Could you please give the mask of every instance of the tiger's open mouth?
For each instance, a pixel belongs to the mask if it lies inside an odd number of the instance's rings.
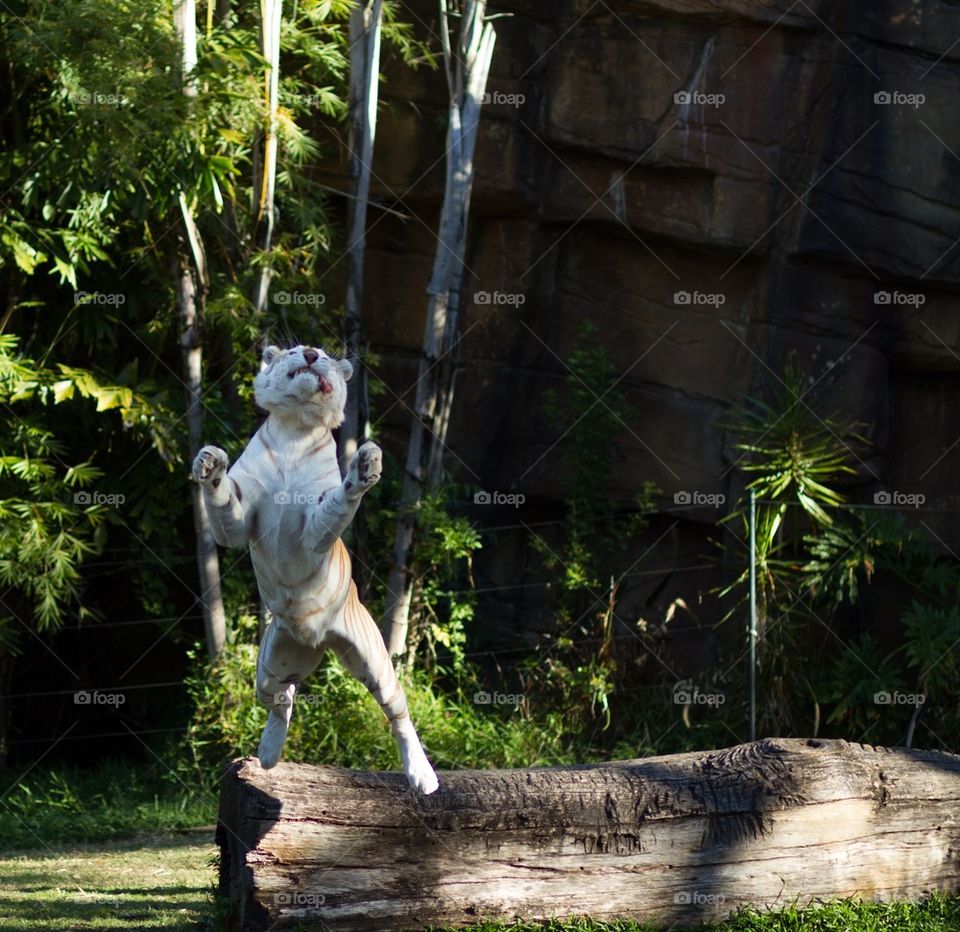
[[[312,375],[317,379],[318,385],[318,390],[324,394],[330,394],[333,390],[333,386],[324,376],[317,372],[310,365],[304,365],[292,371],[288,374],[288,378],[292,380],[298,375],[304,373],[308,373]]]

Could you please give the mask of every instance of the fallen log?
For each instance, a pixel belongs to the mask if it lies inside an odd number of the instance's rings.
[[[849,897],[867,900],[917,899],[932,891],[956,892],[960,883],[960,756],[927,751],[875,748],[838,740],[770,739],[722,750],[567,768],[444,772],[439,791],[429,797],[415,796],[400,773],[374,773],[285,763],[265,772],[253,757],[233,762],[223,782],[218,838],[221,850],[220,889],[232,906],[231,929],[255,930],[301,927],[328,930],[405,930],[468,925],[483,919],[539,919],[581,916],[686,925],[722,918],[742,906],[770,909]]]

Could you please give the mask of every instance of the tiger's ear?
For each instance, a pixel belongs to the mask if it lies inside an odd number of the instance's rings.
[[[277,346],[269,345],[263,351],[261,361],[261,372],[262,372],[269,368],[282,351]]]
[[[342,376],[345,382],[350,380],[353,373],[353,367],[349,360],[344,358],[336,361],[336,365]]]

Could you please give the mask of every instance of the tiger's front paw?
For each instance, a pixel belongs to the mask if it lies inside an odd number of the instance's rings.
[[[362,495],[376,484],[381,479],[382,463],[382,453],[380,449],[375,443],[368,441],[358,449],[350,465],[344,485],[348,498],[354,499]]]
[[[213,446],[205,446],[199,452],[193,462],[192,473],[193,477],[198,483],[216,488],[228,469],[229,461],[227,454],[220,448]]]

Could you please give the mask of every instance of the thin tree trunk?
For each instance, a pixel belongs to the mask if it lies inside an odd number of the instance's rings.
[[[277,163],[277,119],[278,113],[280,30],[282,14],[282,0],[260,0],[262,54],[267,63],[265,78],[265,99],[267,118],[263,149],[263,157],[257,219],[258,234],[256,238],[264,258],[272,247],[275,213],[275,187]],[[268,262],[264,261],[261,266],[254,297],[254,304],[258,314],[265,311],[272,272]]]
[[[196,5],[194,0],[175,0],[173,13],[174,19],[174,25],[180,56],[177,73],[182,92],[187,96],[192,97],[197,96],[192,75],[197,63]]]
[[[387,582],[388,593],[385,619],[390,655],[403,655],[406,650],[414,581],[409,560],[415,533],[417,508],[426,490],[437,486],[442,478],[444,446],[452,401],[455,368],[452,356],[457,332],[470,197],[474,172],[473,158],[481,106],[496,37],[491,23],[484,22],[485,0],[466,0],[463,6],[456,50],[451,45],[446,0],[440,0],[444,59],[450,95],[445,192],[440,219],[437,250],[428,292],[430,296],[418,373],[417,392],[405,467],[402,498],[394,545],[394,561]]]
[[[365,247],[365,232],[377,114],[382,11],[382,0],[363,0],[355,6],[350,19],[350,85],[349,174],[354,183],[348,231],[348,268],[344,322],[344,340],[347,357],[359,363]],[[348,394],[344,422],[340,428],[338,442],[341,468],[345,472],[362,436],[366,435],[367,413],[364,403],[366,373],[362,364],[355,364],[355,388]]]
[[[194,452],[201,448],[203,437],[203,412],[201,400],[202,382],[202,347],[199,328],[198,312],[199,298],[191,259],[183,249],[184,239],[180,237],[177,261],[176,301],[181,328],[181,346],[183,377],[187,390],[187,424],[190,450]],[[226,638],[226,621],[221,589],[218,551],[198,484],[192,482],[192,500],[198,569],[208,657],[212,660],[217,658],[223,650]]]
[[[254,241],[261,252],[261,264],[254,295],[254,304],[257,314],[263,314],[266,310],[272,270],[266,257],[272,247],[275,218],[275,190],[278,154],[278,140],[277,135],[279,100],[279,80],[280,32],[282,21],[282,0],[260,0],[261,52],[267,64],[264,80],[264,97],[267,116],[261,151],[258,139],[255,145],[254,177],[259,179],[259,197]],[[258,608],[259,630],[261,639],[272,616],[261,599]]]
[[[175,295],[179,322],[183,378],[187,393],[187,428],[191,455],[201,448],[203,436],[201,319],[208,284],[205,257],[202,241],[184,192],[180,192],[178,200],[181,217],[178,233],[175,272]],[[226,642],[226,621],[221,589],[218,551],[198,486],[193,484],[192,500],[201,601],[208,654],[211,661],[219,656]],[[174,6],[174,23],[181,53],[179,72],[182,92],[189,97],[196,95],[192,74],[197,61],[195,0],[180,0]]]
[[[223,244],[222,257],[226,266],[227,273],[235,283],[238,278],[238,271],[245,261],[244,248],[248,237],[241,235],[237,215],[236,191],[232,188],[223,191],[223,205],[220,228],[226,232],[219,234]],[[228,335],[222,342],[222,370],[221,383],[227,408],[233,420],[240,423],[244,405],[237,388],[236,375],[237,364],[232,341]],[[231,0],[208,0],[208,4],[214,3],[214,22],[222,30],[231,30],[235,24]]]

